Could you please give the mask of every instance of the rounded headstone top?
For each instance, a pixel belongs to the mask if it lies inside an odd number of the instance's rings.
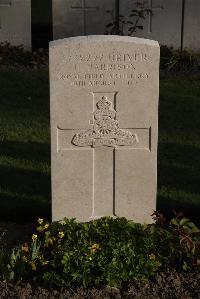
[[[102,41],[103,42],[120,42],[133,43],[137,44],[146,45],[150,46],[159,47],[159,45],[157,41],[153,40],[135,37],[126,36],[108,35],[90,35],[86,36],[82,36],[72,37],[61,39],[55,40],[49,43],[49,46],[52,47],[61,46],[67,44],[73,43],[73,44],[77,43],[98,42]]]

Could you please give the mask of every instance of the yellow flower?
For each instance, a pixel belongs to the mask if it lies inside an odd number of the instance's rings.
[[[27,262],[27,257],[23,256],[22,256],[22,260],[25,262]]]
[[[156,258],[156,257],[153,253],[149,255],[149,259],[151,260],[155,260]]]
[[[37,235],[35,234],[32,235],[32,239],[34,242],[37,238]]]
[[[49,263],[49,261],[44,261],[44,265],[48,265]]]
[[[30,261],[32,262],[29,262],[30,265],[33,271],[34,270],[35,271],[36,270],[36,266],[34,262]]]
[[[21,248],[22,251],[27,252],[29,251],[29,248],[27,243],[25,243]]]
[[[100,247],[100,245],[95,243],[95,245],[94,243],[91,247],[91,250],[94,252],[98,250]]]
[[[40,219],[39,217],[38,222],[40,225],[43,223],[43,219],[41,218]]]
[[[46,229],[50,226],[49,225],[48,223],[44,225],[45,230]]]
[[[89,257],[89,260],[92,260],[92,257]]]
[[[62,231],[58,233],[59,238],[63,238],[65,236],[64,231],[63,233]]]

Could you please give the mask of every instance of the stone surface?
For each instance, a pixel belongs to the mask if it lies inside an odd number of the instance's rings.
[[[31,49],[31,0],[0,0],[0,42],[4,42],[6,41],[14,45],[23,45],[27,49]]]
[[[105,11],[112,11],[115,15],[116,7],[116,0],[53,0],[53,33],[54,39],[93,34],[105,34],[106,29],[106,25],[112,22],[112,16]],[[136,8],[135,2],[139,2],[144,3],[144,7],[152,9],[153,13],[148,16],[139,22],[140,25],[144,26],[143,30],[138,30],[133,36],[157,40],[161,45],[165,45],[179,49],[181,46],[181,35],[182,13],[182,0],[119,0],[119,15],[129,16],[132,9]],[[199,33],[200,27],[200,0],[186,0],[185,5],[183,47],[195,50],[200,50],[200,37]],[[125,29],[125,35],[128,35],[127,31]]]
[[[185,19],[184,24],[183,47],[189,49],[198,50],[196,51],[200,50],[200,1],[198,0],[194,0],[190,1],[186,1],[185,4]]]
[[[182,0],[148,0],[144,1],[132,0],[120,0],[120,14],[126,16],[130,15],[130,11],[136,8],[135,3],[138,2],[144,2],[146,8],[150,8],[152,10],[152,14],[148,15],[145,19],[140,21],[139,24],[144,26],[143,30],[137,30],[134,36],[152,39],[158,40],[158,42],[162,45],[172,46],[176,48],[180,48],[181,44],[181,29],[182,7]]]
[[[105,11],[114,9],[115,5],[115,0],[53,0],[53,33],[54,39],[76,36],[86,35],[93,34],[104,34],[106,29],[106,25],[111,22],[111,16]]]
[[[103,216],[123,216],[138,222],[151,222],[151,214],[156,208],[157,155],[159,66],[159,48],[158,43],[154,41],[130,37],[106,36],[89,36],[64,39],[50,43],[51,116],[52,172],[52,210],[53,220],[59,220],[65,217],[76,218],[80,221],[88,221]]]

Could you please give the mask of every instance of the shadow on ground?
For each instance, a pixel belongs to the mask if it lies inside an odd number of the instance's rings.
[[[200,182],[199,178],[200,160],[195,158],[200,156],[200,149],[195,145],[164,142],[160,142],[158,150],[158,188],[157,209],[168,215],[172,216],[172,210],[175,210],[179,212],[183,212],[185,216],[200,224]]]
[[[32,221],[39,217],[50,218],[51,182],[50,174],[48,170],[50,163],[50,147],[48,144],[30,143],[5,141],[0,144],[1,151],[1,155],[6,157],[6,165],[0,165],[0,199],[1,205],[0,214],[1,220],[22,222],[27,221]],[[9,164],[9,158],[11,162]]]

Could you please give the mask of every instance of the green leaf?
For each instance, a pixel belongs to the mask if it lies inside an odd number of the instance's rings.
[[[185,272],[188,268],[188,266],[186,262],[184,260],[184,262],[182,267],[184,271],[185,269]]]
[[[180,226],[183,226],[188,224],[189,223],[189,219],[185,218],[182,218],[180,221]]]
[[[172,218],[170,222],[172,224],[176,226],[180,225],[179,224],[178,220],[176,218]]]

